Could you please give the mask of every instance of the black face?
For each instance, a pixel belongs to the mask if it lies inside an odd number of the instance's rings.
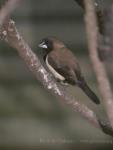
[[[43,48],[44,49],[48,52],[49,52],[53,49],[53,45],[52,41],[46,38],[44,39],[43,39],[39,45],[39,47]]]

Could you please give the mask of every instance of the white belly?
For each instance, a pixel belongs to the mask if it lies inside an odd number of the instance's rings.
[[[56,71],[50,64],[49,66],[48,59],[48,55],[46,58],[46,64],[51,73],[53,74],[55,78],[60,80],[63,81],[65,80],[65,78],[57,72]]]

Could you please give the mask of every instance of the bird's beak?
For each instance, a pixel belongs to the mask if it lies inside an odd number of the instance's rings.
[[[39,44],[38,47],[47,49],[47,44],[46,46],[45,42],[43,42]]]

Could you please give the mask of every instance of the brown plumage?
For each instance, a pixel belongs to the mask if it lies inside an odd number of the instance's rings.
[[[64,43],[57,39],[53,37],[49,37],[44,39],[43,39],[41,43],[40,42],[39,47],[43,48],[46,52],[44,58],[45,61],[47,66],[52,73],[58,81],[63,81],[61,82],[67,83],[72,85],[76,85],[84,91],[88,97],[92,99],[96,104],[98,104],[100,103],[98,98],[95,94],[88,86],[83,76],[82,75],[80,67],[76,58],[73,54],[64,44]]]

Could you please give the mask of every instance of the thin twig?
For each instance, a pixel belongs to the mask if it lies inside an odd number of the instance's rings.
[[[72,107],[74,110],[75,111],[79,112],[81,116],[91,123],[92,123],[92,125],[102,130],[103,130],[103,132],[112,136],[113,136],[113,129],[110,125],[105,123],[98,119],[96,115],[93,111],[83,104],[80,104],[77,100],[64,90],[65,89],[56,83],[56,82],[51,76],[45,69],[42,65],[38,57],[36,56],[28,45],[19,33],[17,29],[13,20],[9,20],[7,19],[7,15],[9,15],[9,11],[6,10],[3,20],[2,24],[3,22],[2,30],[0,34],[0,38],[5,41],[10,45],[15,48],[18,52],[20,56],[37,79],[38,80],[43,84],[45,88],[60,100],[61,100]],[[5,10],[5,5],[4,8]],[[1,17],[1,13],[0,15]],[[11,11],[10,12],[11,14]]]
[[[85,15],[86,27],[88,40],[89,52],[93,67],[96,74],[97,82],[98,80],[99,89],[101,93],[106,110],[109,120],[113,128],[113,97],[112,93],[108,79],[103,63],[99,60],[98,56],[97,47],[98,47],[97,43],[97,39],[98,31],[96,19],[94,5],[94,1],[92,0],[85,0],[86,16]]]

